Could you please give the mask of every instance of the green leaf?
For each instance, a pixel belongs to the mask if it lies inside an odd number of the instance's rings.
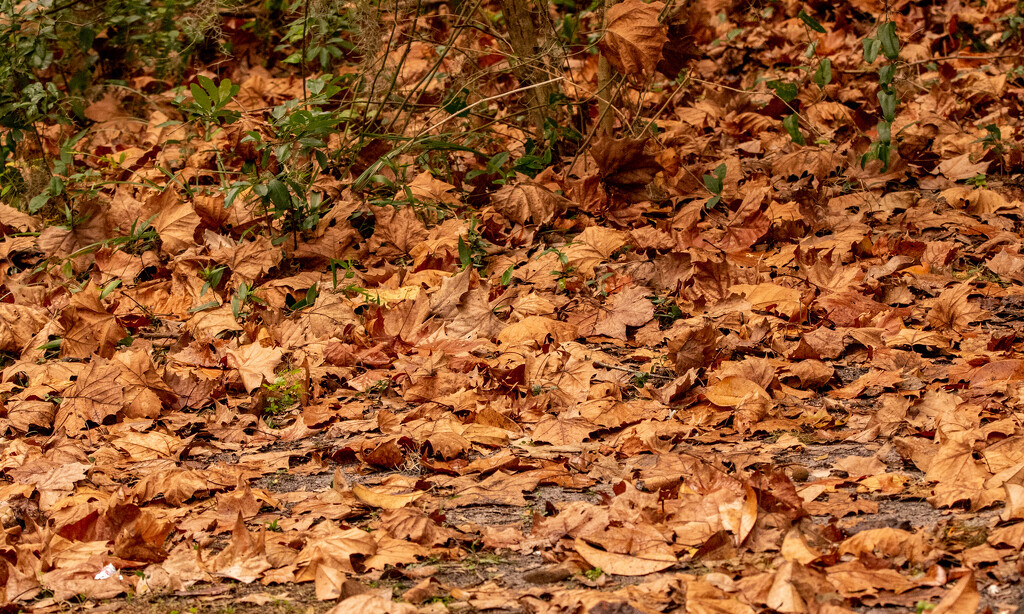
[[[897,99],[895,93],[885,90],[881,90],[877,93],[877,97],[883,112],[883,118],[888,122],[893,122],[895,118],[895,114],[897,103]]]
[[[458,242],[458,250],[460,262],[462,269],[468,268],[472,262],[472,256],[469,247],[460,235]]]
[[[863,40],[863,53],[864,61],[869,64],[873,63],[877,57],[881,49],[881,42],[876,38],[867,38]]]
[[[883,143],[887,143],[891,142],[891,123],[886,121],[882,121],[877,124],[878,140]]]
[[[210,113],[212,109],[211,99],[204,89],[197,84],[195,83],[190,85],[190,90],[193,96],[196,105],[202,113]]]
[[[777,80],[768,81],[767,85],[774,90],[777,96],[785,102],[790,102],[796,98],[798,94],[798,88],[796,84]]]
[[[721,196],[717,195],[708,200],[705,204],[705,209],[711,209],[715,207],[721,200]]]
[[[831,61],[829,58],[825,58],[820,62],[816,71],[813,77],[814,82],[821,88],[823,89],[832,81],[832,72]]]
[[[723,163],[716,167],[712,174],[704,174],[702,179],[707,190],[713,194],[720,196],[723,189],[724,180],[726,172],[726,165]]]
[[[718,178],[708,174],[703,174],[703,182],[707,190],[713,194],[719,194],[722,190],[722,182]]]
[[[101,300],[105,298],[114,290],[121,285],[122,281],[119,279],[114,279],[105,286],[103,288],[100,294],[100,298]]]
[[[792,114],[783,119],[783,126],[791,137],[793,141],[799,145],[804,145],[806,141],[802,133],[799,128],[799,118],[797,114]]]
[[[726,163],[721,163],[714,169],[713,173],[720,181],[724,182],[725,177],[727,170]]]
[[[283,182],[275,178],[270,180],[267,185],[267,195],[270,201],[280,213],[288,210],[291,206],[291,197],[287,187]]]
[[[239,86],[233,84],[230,79],[225,79],[219,84],[218,91],[218,106],[223,106],[229,102],[237,92]]]
[[[189,309],[187,313],[194,313],[206,310],[207,309],[215,308],[220,306],[220,303],[217,301],[210,301]]]
[[[888,87],[892,82],[895,76],[896,64],[889,64],[882,67],[878,71],[880,84],[884,87]]]
[[[96,36],[96,31],[89,27],[83,27],[78,34],[78,42],[82,51],[88,51],[92,46]]]
[[[200,75],[196,78],[199,84],[208,94],[212,99],[216,97],[217,88],[213,81],[208,77]]]
[[[508,286],[511,281],[514,268],[514,265],[510,265],[503,273],[500,279],[502,286]]]
[[[442,109],[446,112],[457,117],[464,117],[469,113],[465,110],[468,106],[467,98],[468,90],[464,88],[457,93],[450,95],[447,100],[443,102]]]
[[[825,28],[816,20],[803,10],[799,10],[798,16],[808,27],[817,32],[822,33],[826,33]]]
[[[896,24],[891,21],[884,23],[879,27],[877,37],[880,42],[883,54],[890,60],[894,60],[898,58],[900,45],[896,32]]]
[[[50,198],[49,194],[44,192],[44,193],[38,195],[31,199],[28,204],[28,213],[36,213],[44,207],[48,202]]]
[[[315,156],[321,170],[327,169],[330,165],[330,161],[325,153],[319,149],[314,149],[313,152],[314,156]]]
[[[861,158],[861,169],[865,167],[866,163],[877,159],[883,163],[883,172],[887,171],[890,161],[890,147],[888,143],[877,141],[872,143],[870,149]]]

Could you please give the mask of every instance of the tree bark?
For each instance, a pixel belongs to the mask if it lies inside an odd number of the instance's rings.
[[[503,15],[508,26],[510,42],[515,55],[511,60],[513,70],[522,86],[532,85],[549,79],[547,74],[548,60],[541,48],[534,19],[534,12],[528,0],[501,0]],[[545,118],[551,114],[549,107],[550,97],[556,90],[553,83],[531,89],[528,97],[531,121],[534,125],[535,136],[539,140],[543,139]]]

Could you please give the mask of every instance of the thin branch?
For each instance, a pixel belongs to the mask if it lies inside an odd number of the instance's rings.
[[[458,112],[460,115],[473,108],[480,105],[515,94],[545,86],[565,79],[564,75],[563,77],[558,77],[541,82],[521,87],[476,101]],[[451,115],[420,132],[421,135],[431,131],[460,116],[458,115]]]
[[[635,375],[644,376],[666,380],[671,380],[675,378],[654,373],[612,364],[599,361],[594,361],[594,365],[598,367],[626,372]]]

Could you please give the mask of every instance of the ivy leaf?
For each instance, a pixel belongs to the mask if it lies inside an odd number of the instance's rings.
[[[878,92],[877,97],[882,110],[884,119],[888,122],[894,121],[897,102],[896,94],[890,91],[882,90]]]
[[[879,69],[879,81],[882,86],[889,86],[892,82],[894,78],[896,68],[895,64],[889,64]]]
[[[461,267],[463,270],[469,267],[472,263],[472,256],[468,246],[461,236],[458,239],[458,251]]]
[[[806,141],[802,133],[799,128],[799,116],[796,114],[792,114],[783,119],[783,126],[791,137],[793,141],[799,145],[804,145]]]
[[[882,24],[879,28],[877,37],[880,42],[882,52],[888,59],[893,60],[897,59],[899,54],[899,41],[896,35],[896,26],[894,22],[889,21]]]
[[[881,49],[881,42],[876,38],[867,38],[863,40],[863,53],[864,61],[869,64],[873,63],[877,57]]]
[[[813,77],[813,81],[821,88],[823,89],[832,81],[832,72],[831,61],[829,58],[825,58],[820,62],[816,71]]]
[[[887,121],[882,121],[877,124],[878,139],[880,142],[887,143],[891,142],[891,123]]]
[[[785,102],[790,102],[796,98],[798,94],[798,89],[796,84],[777,80],[768,81],[767,85],[774,90],[777,96]]]
[[[825,34],[826,32],[825,28],[816,20],[803,10],[799,10],[798,16],[808,27],[817,32]]]

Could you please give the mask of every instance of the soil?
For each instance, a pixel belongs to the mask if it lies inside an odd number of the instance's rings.
[[[228,582],[216,585],[198,585],[182,593],[112,601],[95,605],[90,612],[118,611],[130,614],[281,614],[325,612],[335,605],[334,601],[317,602],[312,584],[292,585],[286,589]],[[417,576],[417,567],[447,587],[468,589],[490,583],[506,589],[510,596],[532,591],[540,593],[556,588],[593,587],[595,583],[579,575],[551,572],[553,564],[536,552],[526,555],[481,551],[456,562],[430,559],[409,568],[410,575]],[[837,520],[827,513],[810,517],[810,521],[820,525],[833,523],[849,536],[866,530],[888,527],[903,529],[946,532],[950,548],[964,548],[982,544],[989,529],[998,522],[999,508],[975,513],[937,509],[908,488],[909,495],[874,497],[878,512],[848,514]],[[485,505],[445,510],[447,527],[518,525],[528,534],[534,512],[571,501],[599,501],[602,493],[611,494],[612,484],[599,484],[584,491],[545,485],[526,495],[528,507]],[[879,456],[886,465],[886,471],[906,476],[911,483],[923,483],[923,474],[904,460],[890,446],[885,451],[880,443],[861,444],[842,442],[810,443],[774,454],[773,465],[806,468],[809,479],[845,476],[832,468],[838,460],[851,456]],[[997,614],[1011,614],[1024,600],[1024,584],[997,582],[983,573],[978,575],[983,607]],[[293,475],[281,472],[258,480],[254,485],[274,493],[330,489],[333,474]],[[378,580],[363,582],[359,590],[373,590],[399,597],[419,581],[413,578],[383,574]],[[439,600],[421,607],[422,611],[478,611],[464,601]],[[596,584],[607,590],[656,578],[658,574],[641,578],[601,577]],[[863,605],[854,609],[861,614],[889,614],[919,611],[916,607],[876,606]],[[351,483],[376,484],[391,473],[361,474],[346,471],[345,476]],[[663,573],[706,573],[708,569],[698,564],[682,564]],[[513,600],[505,607],[485,611],[511,614],[527,611]],[[289,449],[276,444],[269,449]]]

